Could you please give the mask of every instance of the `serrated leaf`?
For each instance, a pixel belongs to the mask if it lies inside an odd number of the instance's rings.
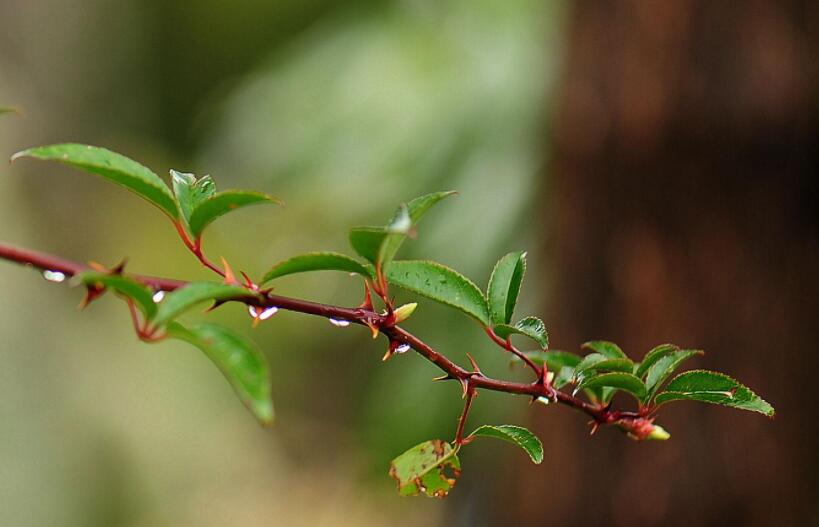
[[[263,193],[237,190],[226,190],[214,194],[208,199],[202,202],[192,210],[189,220],[190,233],[196,238],[200,237],[206,227],[218,218],[234,210],[252,205],[263,204],[283,204],[278,198]]]
[[[457,449],[447,442],[437,439],[418,444],[392,460],[389,475],[397,481],[399,493],[403,496],[414,496],[422,493],[431,497],[445,497],[455,484],[460,474],[460,462],[457,456]]]
[[[649,368],[661,358],[671,353],[671,352],[679,350],[679,347],[672,344],[663,344],[655,347],[646,354],[642,362],[636,365],[634,374],[641,378],[642,378]]]
[[[526,269],[526,252],[519,251],[509,253],[500,259],[495,266],[490,277],[487,289],[487,301],[493,323],[498,324],[509,324],[512,318]]]
[[[216,191],[216,186],[211,176],[207,175],[197,179],[194,174],[186,173],[182,173],[175,170],[170,170],[173,188],[179,207],[186,224],[189,222],[192,211],[200,204],[213,196]]]
[[[108,289],[114,290],[119,294],[133,300],[147,319],[153,318],[157,311],[157,306],[153,299],[153,291],[149,288],[141,283],[125,276],[95,272],[86,272],[77,275],[76,279],[81,283],[88,285],[98,284]]]
[[[456,308],[473,317],[486,327],[489,323],[489,316],[485,300],[481,291],[471,280],[450,268],[436,262],[414,260],[394,261],[388,269],[386,277],[389,283],[436,301]]]
[[[374,273],[371,267],[367,267],[356,260],[340,253],[330,252],[315,252],[296,256],[278,263],[263,276],[262,284],[279,277],[291,274],[313,271],[331,270],[355,273],[371,279]]]
[[[592,341],[582,344],[581,348],[590,350],[603,355],[609,358],[627,358],[626,354],[621,349],[618,345],[612,342],[599,340],[600,341]]]
[[[611,388],[628,392],[635,396],[641,402],[646,395],[646,387],[640,379],[631,373],[621,372],[610,372],[586,377],[576,388],[577,390],[584,389]],[[610,399],[611,395],[604,395],[603,400]]]
[[[443,191],[420,196],[399,207],[388,225],[384,227],[355,227],[350,230],[349,239],[352,248],[361,256],[376,266],[381,266],[383,270],[393,259],[400,247],[424,214],[436,203],[449,196],[454,195],[455,191]]]
[[[543,446],[539,438],[526,428],[513,425],[483,425],[474,431],[469,437],[476,437],[480,436],[497,438],[515,444],[524,450],[535,464],[540,464],[543,460],[544,455]]]
[[[669,378],[682,362],[696,355],[701,355],[704,353],[699,350],[679,350],[671,352],[660,358],[649,368],[645,378],[645,382],[647,387],[647,397],[650,398],[660,387],[665,380]]]
[[[507,338],[513,334],[518,334],[526,336],[538,343],[543,349],[547,348],[549,343],[547,330],[543,321],[536,317],[526,317],[513,326],[506,324],[498,324],[493,327],[493,331],[502,338]]]
[[[60,162],[102,177],[131,191],[157,206],[175,221],[179,216],[176,203],[169,188],[156,174],[146,167],[122,155],[103,148],[79,144],[59,144],[28,149],[12,155],[12,161],[25,157],[29,157],[42,160],[51,160]]]
[[[666,386],[666,390],[655,397],[655,404],[660,405],[677,400],[691,400],[726,406],[761,413],[771,418],[775,414],[775,410],[768,402],[761,398],[748,388],[730,377],[721,373],[704,370],[692,370],[681,374],[676,377]]]
[[[240,399],[263,425],[271,425],[274,415],[273,404],[271,399],[270,376],[266,360],[261,352],[253,343],[241,336],[225,328],[211,324],[199,324],[187,328],[173,321],[168,327],[168,335],[188,342],[201,350],[217,367],[227,379]]]
[[[213,282],[192,282],[179,289],[165,295],[152,322],[155,327],[161,327],[194,306],[203,302],[244,298],[253,298],[259,296],[244,287]]]
[[[585,356],[575,368],[576,374],[580,374],[587,369],[591,368],[595,364],[602,361],[607,360],[606,356],[599,353],[592,353]]]
[[[632,373],[634,365],[632,361],[626,358],[620,358],[610,359],[598,354],[591,354],[575,368],[575,381],[582,384],[585,379],[598,373],[611,372],[623,372]]]

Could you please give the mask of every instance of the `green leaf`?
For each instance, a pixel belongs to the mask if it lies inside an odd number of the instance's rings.
[[[483,326],[489,325],[489,316],[485,300],[481,291],[473,282],[459,273],[441,264],[429,261],[408,260],[393,262],[387,270],[387,279],[389,283],[436,301],[456,308],[478,320]]]
[[[581,362],[582,358],[578,355],[570,352],[552,350],[548,351],[538,350],[536,351],[525,351],[524,354],[531,360],[537,364],[541,365],[545,363],[549,371],[556,374],[551,383],[555,388],[559,389],[570,383],[574,378],[575,367]],[[516,358],[514,360],[519,362],[521,360]]]
[[[202,302],[257,297],[256,294],[244,287],[212,282],[192,282],[170,293],[166,294],[152,322],[157,327],[161,327],[187,310]]]
[[[728,376],[721,373],[703,370],[692,370],[681,374],[676,377],[666,386],[666,390],[655,397],[655,404],[661,405],[671,401],[680,400],[693,400],[726,406],[761,413],[769,417],[773,417],[775,413],[774,408],[748,388]]]
[[[476,437],[480,436],[497,438],[515,444],[524,450],[535,464],[540,464],[543,460],[544,455],[543,446],[539,438],[526,428],[512,425],[483,425],[474,431],[469,437]]]
[[[186,341],[200,349],[219,369],[227,379],[240,399],[263,425],[269,425],[273,422],[274,413],[271,394],[269,369],[262,353],[254,344],[243,337],[223,327],[210,324],[200,324],[186,328],[173,321],[168,327],[169,336]]]
[[[575,374],[576,376],[581,374],[588,369],[592,368],[596,364],[603,361],[607,360],[606,356],[599,353],[592,353],[582,358],[584,359],[575,367]]]
[[[516,304],[526,269],[526,252],[519,251],[507,254],[498,261],[493,270],[489,280],[487,291],[487,301],[493,323],[498,324],[506,324],[510,323]]]
[[[498,324],[493,327],[493,331],[502,338],[507,338],[513,334],[518,334],[526,336],[530,338],[536,342],[544,349],[548,347],[548,333],[542,320],[536,317],[526,317],[513,326],[505,324]]]
[[[349,239],[352,248],[361,256],[373,264],[384,269],[390,263],[408,235],[411,234],[423,215],[436,203],[449,196],[457,193],[453,191],[444,191],[429,194],[416,198],[404,205],[399,206],[389,224],[384,227],[356,227],[350,230]]]
[[[574,368],[569,366],[563,366],[557,369],[551,369],[551,371],[557,372],[553,380],[552,379],[552,384],[556,389],[560,389],[569,384],[573,381],[574,377]]]
[[[701,355],[704,353],[699,350],[678,350],[673,351],[657,360],[649,369],[646,376],[647,398],[656,393],[664,381],[669,378],[682,362],[696,355]]]
[[[580,347],[583,349],[587,349],[603,355],[610,358],[627,358],[626,354],[623,352],[617,344],[607,341],[591,341],[585,343]]]
[[[136,280],[120,275],[95,272],[87,272],[77,275],[77,280],[86,285],[99,285],[109,289],[113,290],[122,296],[132,299],[147,319],[153,318],[157,311],[157,306],[153,299],[154,292],[149,288]]]
[[[379,250],[386,235],[384,227],[356,227],[349,230],[349,242],[354,251],[359,255],[375,265],[378,261]]]
[[[414,199],[399,208],[387,228],[388,233],[381,245],[379,252],[379,260],[383,269],[390,263],[405,240],[413,231],[424,214],[433,206],[440,201],[457,193],[453,191],[442,191],[421,196]]]
[[[278,263],[263,276],[262,284],[279,277],[291,274],[313,271],[331,270],[356,273],[368,278],[372,278],[374,274],[371,268],[366,267],[359,262],[343,254],[332,252],[315,252],[296,256]]]
[[[157,206],[173,220],[178,219],[179,214],[175,200],[169,188],[156,174],[146,167],[122,155],[103,148],[79,144],[59,144],[28,149],[14,154],[12,161],[24,157],[29,157],[44,160],[54,160],[86,171],[92,174],[100,176],[128,189]]]
[[[614,390],[604,387],[603,388],[592,386],[590,387],[582,386],[587,379],[601,372],[629,372],[633,371],[634,363],[629,359],[620,357],[616,358],[611,358],[600,353],[591,353],[585,357],[575,368],[573,375],[573,382],[578,385],[575,392],[583,388],[591,399],[606,403],[614,394]]]
[[[417,224],[421,218],[429,209],[440,201],[450,196],[456,195],[457,191],[440,191],[414,198],[414,199],[407,203],[407,209],[413,226]]]
[[[582,389],[612,388],[629,392],[633,395],[641,402],[646,395],[646,387],[640,379],[631,373],[619,372],[611,372],[592,376],[586,378],[576,387],[576,391]],[[604,403],[606,398],[610,399],[611,395],[604,396]]]
[[[641,378],[642,378],[649,368],[661,358],[679,349],[680,348],[672,344],[663,344],[658,346],[657,346],[648,352],[645,356],[642,362],[636,365],[634,374]]]
[[[398,483],[399,493],[403,496],[414,496],[422,493],[431,497],[445,497],[455,484],[457,479],[460,475],[460,462],[457,456],[457,449],[447,442],[436,439],[418,444],[392,460],[389,473]]]
[[[236,209],[258,204],[283,204],[278,198],[263,193],[257,192],[234,190],[226,190],[214,194],[208,199],[202,202],[191,211],[189,222],[190,232],[195,238],[199,238],[206,227],[216,219]]]
[[[200,204],[213,196],[216,191],[216,186],[211,176],[207,175],[197,179],[194,174],[182,173],[174,170],[170,170],[174,192],[181,212],[186,224],[189,222],[192,211]]]
[[[546,364],[549,370],[556,371],[565,366],[571,367],[572,369],[580,363],[583,358],[578,355],[570,352],[554,350],[537,350],[535,351],[527,351],[523,352],[528,358],[537,364],[541,365]]]

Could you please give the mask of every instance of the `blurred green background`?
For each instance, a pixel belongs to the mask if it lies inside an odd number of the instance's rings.
[[[385,343],[357,327],[338,329],[325,320],[282,312],[252,331],[246,311],[230,304],[210,316],[259,341],[272,366],[277,422],[273,431],[260,429],[213,366],[194,349],[176,342],[146,347],[133,336],[126,310],[108,297],[79,313],[79,291],[46,282],[31,271],[0,262],[0,526],[536,525],[819,525],[817,430],[812,372],[819,368],[819,90],[819,7],[808,1],[555,2],[479,0],[185,2],[180,0],[3,0],[0,4],[0,103],[20,106],[23,115],[0,118],[0,155],[51,142],[82,142],[116,149],[165,175],[169,168],[213,176],[221,188],[246,187],[280,196],[288,206],[241,210],[210,227],[204,249],[257,277],[280,259],[308,250],[347,250],[347,227],[385,222],[399,202],[429,192],[454,188],[461,193],[432,210],[402,255],[440,260],[485,286],[494,261],[508,250],[529,250],[529,270],[518,314],[543,314],[555,348],[573,349],[593,337],[615,340],[637,359],[654,344],[670,341],[709,352],[691,366],[724,370],[750,385],[778,409],[776,421],[717,408],[680,404],[660,417],[674,439],[664,444],[634,444],[612,429],[588,439],[585,418],[562,409],[529,406],[525,399],[482,392],[469,423],[526,423],[544,439],[547,461],[538,468],[508,446],[485,441],[463,451],[464,475],[447,501],[399,498],[386,472],[391,458],[424,439],[452,437],[461,403],[457,385],[429,382],[439,372],[412,353],[381,363]],[[133,272],[193,278],[209,278],[183,248],[165,217],[123,190],[61,166],[24,161],[0,169],[0,240],[81,260],[114,264],[126,255]],[[424,301],[407,326],[463,365],[468,351],[494,376],[526,380],[465,316]],[[279,280],[276,292],[345,305],[360,303],[360,282],[343,274],[321,273]]]
[[[397,203],[434,190],[457,189],[461,195],[432,213],[404,254],[434,258],[456,267],[484,286],[497,256],[515,248],[536,249],[538,225],[528,219],[536,201],[533,191],[543,164],[544,96],[555,82],[565,5],[487,0],[448,2],[200,2],[135,0],[126,2],[4,2],[0,8],[0,97],[25,109],[23,117],[0,122],[2,153],[49,142],[75,141],[111,147],[167,175],[168,168],[213,175],[220,186],[258,189],[284,198],[287,207],[250,209],[223,220],[207,234],[206,250],[257,277],[278,260],[307,250],[347,250],[347,227],[387,221]],[[451,436],[461,404],[457,385],[429,382],[437,371],[416,356],[404,355],[382,365],[383,341],[371,341],[363,328],[336,329],[326,321],[282,312],[252,333],[272,362],[277,422],[273,432],[259,429],[215,369],[193,349],[177,342],[145,347],[131,334],[126,311],[109,298],[81,313],[74,309],[80,292],[40,280],[31,272],[3,265],[0,271],[4,299],[31,295],[25,303],[0,302],[1,368],[0,525],[398,525],[439,524],[450,508],[434,500],[399,500],[386,472],[390,458],[424,439]],[[182,277],[208,277],[185,252],[165,218],[124,191],[63,167],[18,162],[0,177],[0,233],[4,240],[80,259],[112,263],[127,255],[131,271]],[[425,302],[410,325],[462,363],[470,350],[492,371],[516,376],[470,320]],[[361,281],[343,275],[321,274],[280,280],[280,293],[347,305],[360,303]],[[473,418],[519,420],[527,402],[485,395]],[[464,501],[500,461],[491,445],[465,456],[485,459],[453,502]],[[248,315],[235,305],[213,316],[251,335]],[[536,308],[537,293],[526,295],[521,310]],[[537,291],[539,277],[533,272],[528,284]]]

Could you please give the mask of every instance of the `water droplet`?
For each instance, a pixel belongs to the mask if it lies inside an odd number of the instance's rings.
[[[262,309],[255,306],[249,306],[248,309],[250,316],[256,319],[262,320],[266,320],[276,314],[279,308],[274,306]]]
[[[410,350],[411,346],[406,343],[405,343],[398,345],[395,349],[395,353],[400,354],[402,354]]]
[[[537,402],[547,405],[551,404],[552,401],[546,397],[538,397],[537,400]]]
[[[62,282],[66,279],[66,275],[59,271],[45,270],[47,271],[43,271],[43,278],[48,281],[58,283]]]
[[[164,291],[160,290],[154,294],[152,298],[154,303],[158,303],[160,302],[164,299],[165,293]]]
[[[346,327],[350,325],[350,321],[342,319],[336,319],[330,318],[329,320],[331,324],[332,324],[338,327]]]

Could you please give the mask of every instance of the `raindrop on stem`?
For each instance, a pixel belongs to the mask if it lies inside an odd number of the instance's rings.
[[[273,306],[265,308],[259,308],[255,306],[249,306],[248,309],[250,316],[255,319],[262,320],[266,320],[278,312],[278,307]]]
[[[66,279],[66,275],[60,271],[46,270],[42,273],[44,279],[48,281],[58,283],[62,282]]]

